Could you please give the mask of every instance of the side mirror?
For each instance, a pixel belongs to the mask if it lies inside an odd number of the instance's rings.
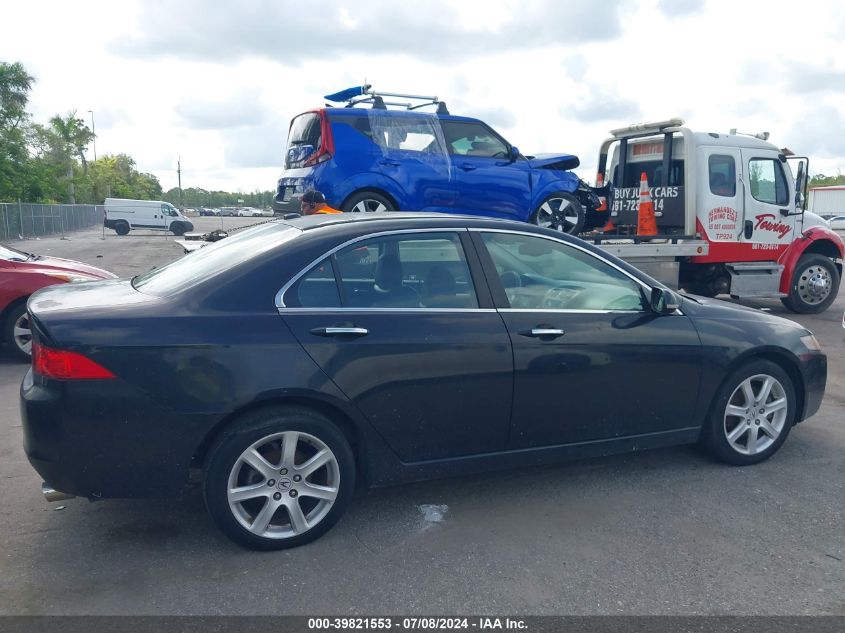
[[[515,162],[519,159],[520,155],[520,153],[517,147],[513,146],[509,149],[508,157],[511,162]]]
[[[666,315],[674,313],[680,307],[680,303],[676,295],[672,292],[666,289],[658,287],[653,287],[651,291],[650,302],[650,306],[653,312],[660,315]]]
[[[796,210],[803,210],[805,202],[804,191],[806,185],[807,175],[806,167],[803,160],[798,163],[798,171],[795,182],[795,200]]]

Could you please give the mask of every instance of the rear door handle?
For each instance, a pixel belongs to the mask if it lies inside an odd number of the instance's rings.
[[[474,170],[478,167],[476,165],[469,163],[463,163],[458,166],[465,171],[469,171]]]
[[[312,335],[328,337],[359,337],[367,335],[369,331],[365,328],[355,327],[342,327],[333,326],[329,327],[323,327],[311,329],[310,332]]]
[[[546,338],[553,339],[564,335],[566,331],[556,328],[540,327],[536,327],[528,330],[519,331],[519,334],[523,336],[537,338]]]
[[[392,160],[391,160],[384,159],[379,161],[379,164],[385,166],[390,166],[397,167],[401,166],[400,162]]]

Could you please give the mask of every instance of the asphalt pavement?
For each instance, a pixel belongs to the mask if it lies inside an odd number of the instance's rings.
[[[785,311],[778,300],[753,304],[802,323],[815,332],[830,360],[827,391],[820,413],[795,428],[780,452],[763,464],[743,469],[717,464],[690,446],[528,469],[359,492],[349,511],[327,535],[308,546],[264,554],[241,549],[217,532],[206,515],[198,488],[176,501],[76,500],[47,505],[40,494],[41,479],[29,465],[21,447],[18,388],[27,367],[0,355],[0,614],[790,614],[845,614],[845,346],[841,324],[845,291],[830,310],[818,316],[796,316]],[[12,244],[25,250],[77,259],[129,277],[183,255],[171,236],[131,234],[123,238],[93,229],[68,236]],[[220,218],[195,218],[198,230],[220,229]],[[254,223],[260,219],[223,218],[224,227]]]

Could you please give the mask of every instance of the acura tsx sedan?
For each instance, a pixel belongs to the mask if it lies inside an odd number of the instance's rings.
[[[233,540],[255,549],[280,549],[309,542],[327,531],[350,504],[356,485],[374,486],[698,442],[723,462],[742,466],[766,460],[780,448],[793,426],[818,411],[826,381],[826,358],[811,332],[791,321],[719,301],[679,295],[620,260],[588,244],[555,231],[502,220],[431,214],[374,213],[311,216],[262,224],[130,280],[109,280],[54,287],[37,292],[28,303],[33,336],[33,360],[21,388],[25,452],[43,478],[47,499],[177,496],[191,473],[201,472],[206,507],[217,526]]]

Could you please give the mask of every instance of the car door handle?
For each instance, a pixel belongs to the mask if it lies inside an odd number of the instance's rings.
[[[401,166],[401,163],[397,161],[384,159],[379,161],[379,164],[383,166],[390,166],[397,167]]]
[[[474,170],[478,167],[476,165],[469,163],[463,163],[458,166],[465,171],[469,171]]]
[[[556,338],[564,335],[565,331],[561,329],[542,327],[537,327],[527,330],[519,331],[519,334],[523,336],[537,338]]]
[[[367,329],[358,327],[344,327],[333,326],[329,327],[323,327],[311,329],[310,332],[312,335],[328,337],[359,337],[367,335],[369,333]]]

